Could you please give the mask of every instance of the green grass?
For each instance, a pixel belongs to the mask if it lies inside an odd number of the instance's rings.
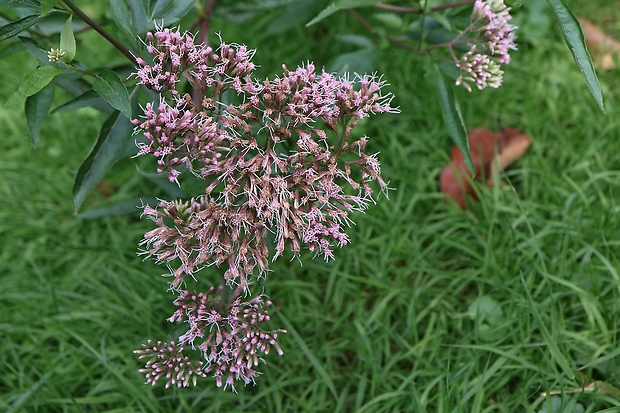
[[[211,378],[195,388],[166,390],[145,385],[133,350],[147,339],[173,339],[174,328],[164,320],[173,312],[162,269],[136,256],[137,243],[152,224],[135,216],[85,220],[74,218],[71,192],[74,174],[92,143],[102,117],[88,110],[49,118],[41,145],[32,151],[21,108],[0,108],[0,235],[0,410],[15,412],[432,412],[538,412],[551,401],[540,393],[559,390],[563,413],[579,402],[587,412],[620,412],[620,397],[602,393],[572,393],[587,381],[600,380],[620,389],[620,119],[618,71],[600,74],[608,114],[600,114],[558,33],[551,32],[548,39],[521,45],[506,73],[504,86],[498,90],[458,94],[468,126],[515,126],[529,134],[533,144],[525,156],[501,176],[505,185],[481,189],[481,201],[465,211],[444,203],[438,189],[438,176],[448,158],[450,143],[429,83],[420,70],[421,61],[396,49],[384,50],[380,69],[390,83],[403,114],[378,116],[362,126],[374,151],[381,151],[384,175],[395,190],[357,218],[357,225],[349,230],[353,244],[336,252],[337,259],[329,264],[303,256],[303,267],[296,261],[277,261],[264,287],[277,306],[271,326],[290,329],[280,340],[284,356],[269,355],[255,387],[239,388],[239,395],[216,389]],[[255,59],[266,73],[284,60],[290,66],[312,58],[325,65],[333,48],[323,52],[313,43],[296,48],[291,40],[236,33],[240,40],[259,48]],[[7,69],[24,55],[0,62],[6,78],[0,93],[5,100],[22,74]],[[118,164],[109,179],[117,185],[134,174],[133,160]],[[147,188],[132,180],[120,192]],[[202,286],[216,279],[205,271]]]

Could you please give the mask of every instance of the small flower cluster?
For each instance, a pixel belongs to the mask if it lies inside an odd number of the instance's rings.
[[[212,373],[218,387],[230,387],[235,392],[234,381],[242,381],[246,384],[252,382],[259,373],[254,368],[258,366],[261,355],[267,355],[273,346],[279,355],[284,354],[276,341],[279,333],[286,333],[285,330],[264,331],[261,327],[262,323],[267,322],[270,318],[265,308],[271,305],[271,301],[264,301],[262,294],[245,303],[240,296],[242,290],[241,286],[228,298],[221,297],[224,286],[217,289],[211,288],[207,294],[185,291],[180,295],[174,303],[178,308],[168,320],[172,322],[186,322],[189,326],[188,332],[179,337],[179,344],[148,341],[142,349],[134,351],[142,358],[148,358],[146,368],[139,370],[147,375],[147,383],[155,384],[164,377],[168,380],[165,387],[175,384],[179,387],[187,387],[191,383],[196,386],[196,378]],[[205,360],[193,364],[181,353],[188,345],[193,349],[198,348]]]
[[[334,258],[332,247],[345,245],[350,241],[344,229],[352,223],[350,213],[364,210],[374,201],[371,183],[375,181],[381,190],[387,190],[376,154],[367,153],[367,136],[354,137],[352,131],[361,119],[382,112],[397,113],[398,109],[391,106],[392,94],[381,94],[385,83],[375,76],[338,77],[331,73],[317,72],[312,62],[291,71],[283,65],[283,75],[274,79],[257,80],[252,76],[255,67],[251,60],[255,52],[241,45],[221,43],[217,49],[196,43],[190,34],[163,28],[147,36],[146,50],[152,55],[151,63],[137,58],[139,83],[159,94],[159,101],[146,104],[143,117],[133,120],[137,133],[142,133],[146,141],[139,143],[139,155],[152,155],[157,159],[158,171],[167,173],[169,180],[180,185],[179,176],[186,170],[204,182],[204,192],[186,202],[161,201],[157,207],[145,206],[143,214],[153,220],[158,227],[146,233],[141,243],[144,253],[171,268],[171,287],[181,295],[175,303],[184,305],[173,321],[188,320],[190,330],[178,340],[181,346],[192,345],[195,337],[209,336],[199,347],[205,360],[204,373],[213,371],[220,386],[223,380],[232,387],[234,381],[253,382],[258,350],[266,354],[271,344],[282,353],[276,343],[277,332],[266,333],[254,328],[252,323],[222,315],[221,322],[206,321],[205,307],[212,311],[213,302],[203,295],[182,290],[185,280],[207,266],[224,267],[223,282],[235,291],[229,303],[220,300],[216,307],[230,305],[226,311],[215,310],[220,315],[244,307],[252,317],[264,317],[258,308],[263,299],[241,300],[239,291],[248,294],[253,278],[266,275],[270,256],[274,259],[288,251],[298,256],[303,245],[326,260]],[[252,347],[240,347],[244,339],[252,342]],[[192,96],[182,92],[187,85],[193,92]],[[223,103],[224,92],[227,98],[231,103]],[[273,240],[272,253],[268,244]]]
[[[511,9],[504,4],[503,0],[476,0],[471,18],[471,24],[467,31],[474,37],[469,41],[475,44],[460,59],[456,60],[456,65],[461,73],[457,81],[457,85],[462,84],[467,90],[471,91],[470,82],[480,89],[487,87],[497,88],[501,85],[503,76],[501,65],[510,63],[510,50],[516,50],[514,30],[517,28],[509,23],[512,17],[509,13]]]

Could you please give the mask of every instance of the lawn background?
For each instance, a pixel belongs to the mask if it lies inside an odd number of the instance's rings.
[[[251,412],[536,412],[551,408],[551,398],[540,397],[542,392],[559,391],[560,412],[570,412],[578,402],[589,412],[620,412],[620,397],[602,391],[575,393],[585,382],[600,381],[620,389],[620,235],[620,95],[619,70],[599,74],[608,113],[599,112],[552,19],[536,13],[534,3],[521,16],[520,46],[507,70],[501,89],[458,93],[467,127],[516,127],[528,133],[533,143],[527,154],[501,177],[506,185],[480,189],[482,200],[465,211],[444,203],[438,189],[438,175],[448,159],[450,143],[422,60],[395,48],[383,48],[377,70],[384,74],[402,114],[377,116],[359,127],[370,136],[370,149],[381,152],[383,175],[395,190],[356,218],[357,225],[348,231],[353,244],[336,252],[336,261],[327,264],[306,254],[302,263],[282,259],[274,264],[264,291],[278,304],[271,326],[290,329],[280,340],[284,356],[269,355],[255,387],[238,388],[239,395],[216,389],[211,378],[195,388],[166,390],[145,385],[133,350],[148,339],[174,339],[175,327],[164,320],[174,311],[162,269],[136,255],[138,241],[153,224],[134,215],[90,220],[77,219],[73,213],[72,188],[75,173],[93,143],[105,115],[89,110],[55,114],[44,124],[42,142],[33,150],[21,107],[0,108],[0,409],[13,412]],[[212,27],[228,41],[237,41],[259,49],[254,59],[265,77],[312,59],[320,68],[348,48],[329,36],[361,30],[346,13],[338,13],[318,28],[293,30],[282,36],[265,36],[262,21],[235,27],[217,19]],[[104,204],[108,191],[114,200],[153,190],[135,173],[135,159],[120,162],[85,207]],[[571,2],[575,13],[596,21],[610,34],[620,37],[617,1]],[[32,63],[23,51],[0,60],[3,77],[0,98],[6,101]],[[85,33],[77,54],[82,61],[109,62],[122,59],[92,33]],[[205,270],[203,285],[211,282]],[[67,97],[57,94],[58,104]]]

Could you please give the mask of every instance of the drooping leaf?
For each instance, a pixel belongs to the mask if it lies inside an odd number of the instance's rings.
[[[38,92],[51,82],[54,77],[64,70],[61,68],[50,66],[42,66],[27,74],[23,80],[15,94],[5,103],[5,106],[10,106]]]
[[[37,93],[27,98],[25,106],[25,113],[32,140],[33,147],[36,147],[40,139],[41,126],[49,112],[53,100],[55,87],[53,83],[50,83]]]
[[[97,78],[93,83],[93,89],[104,99],[116,109],[121,111],[127,118],[131,119],[131,106],[128,92],[119,76],[114,72],[110,70],[104,70],[98,74]]]
[[[378,2],[375,0],[336,0],[327,7],[320,12],[316,17],[309,22],[306,26],[312,25],[320,21],[334,13],[341,10],[346,9],[359,7],[371,5]]]
[[[68,63],[72,62],[75,56],[76,52],[76,44],[72,26],[72,15],[70,15],[62,29],[60,39],[60,47],[65,53],[65,58]]]
[[[177,21],[186,15],[196,4],[197,0],[157,0],[153,8],[151,19],[152,20],[158,21],[163,19],[167,24],[171,24]]]
[[[51,114],[62,111],[79,109],[85,107],[92,107],[106,113],[110,114],[114,112],[114,108],[104,100],[101,97],[98,93],[93,90],[87,90],[87,91],[60,105],[55,108],[50,112]]]
[[[118,26],[126,32],[132,34],[131,25],[131,19],[130,15],[129,10],[125,1],[121,0],[110,0],[110,8],[113,19]]]
[[[95,145],[78,170],[74,184],[73,191],[75,209],[77,210],[93,187],[97,184],[110,168],[120,157],[124,151],[132,134],[133,126],[129,119],[121,115],[117,110],[108,118],[102,127]]]
[[[554,10],[564,36],[565,41],[569,48],[582,74],[591,93],[602,112],[604,112],[604,107],[602,94],[600,86],[592,61],[588,52],[583,34],[579,23],[577,19],[562,0],[547,0]]]
[[[44,15],[48,14],[58,2],[60,0],[41,0],[41,14]]]
[[[475,174],[475,167],[471,156],[468,142],[466,129],[462,117],[459,106],[451,86],[447,84],[446,80],[443,74],[436,65],[436,79],[438,95],[444,121],[453,140],[462,153],[464,157],[467,167],[472,174]]]
[[[5,40],[18,34],[32,26],[44,17],[39,14],[34,14],[22,18],[7,24],[7,25],[0,27],[0,41]]]

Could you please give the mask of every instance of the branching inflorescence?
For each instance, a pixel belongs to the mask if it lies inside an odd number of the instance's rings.
[[[510,50],[516,50],[514,30],[517,28],[509,23],[512,17],[509,13],[511,9],[504,4],[503,0],[476,0],[471,18],[471,24],[461,36],[468,36],[468,42],[473,44],[470,49],[459,59],[453,56],[457,67],[460,71],[460,75],[457,81],[457,85],[462,84],[467,90],[471,91],[470,83],[481,89],[488,87],[498,88],[501,84],[503,79],[503,72],[500,65],[510,63]]]
[[[372,182],[385,191],[388,185],[381,177],[377,154],[367,153],[367,136],[354,137],[352,131],[361,119],[382,112],[397,113],[398,109],[391,106],[392,95],[381,93],[385,83],[374,75],[339,77],[316,69],[311,62],[292,71],[285,68],[282,77],[260,81],[254,78],[253,51],[241,45],[221,43],[218,49],[195,43],[191,34],[163,28],[147,36],[147,50],[153,62],[137,58],[139,83],[159,93],[159,101],[146,104],[143,118],[133,120],[137,133],[143,133],[146,141],[139,144],[139,155],[152,155],[157,159],[158,171],[167,173],[169,180],[178,184],[180,173],[187,171],[204,181],[204,193],[185,202],[161,201],[157,207],[145,206],[144,212],[158,227],[146,233],[141,243],[145,253],[171,269],[171,286],[179,295],[175,303],[179,308],[168,321],[187,323],[189,330],[174,343],[149,342],[136,352],[148,360],[144,372],[152,385],[165,377],[168,385],[186,386],[212,372],[218,386],[234,388],[234,381],[253,382],[261,354],[267,354],[272,346],[281,354],[276,338],[285,330],[265,331],[260,325],[269,319],[262,295],[244,302],[253,280],[267,273],[270,258],[275,259],[287,250],[298,256],[303,245],[326,260],[334,258],[332,249],[350,242],[344,229],[352,223],[350,213],[364,210],[374,201]],[[185,278],[208,266],[223,267],[223,283],[235,291],[230,296],[212,287],[208,295],[184,290]],[[192,363],[182,353],[188,347],[199,350],[204,360]],[[188,86],[193,96],[181,91]]]

